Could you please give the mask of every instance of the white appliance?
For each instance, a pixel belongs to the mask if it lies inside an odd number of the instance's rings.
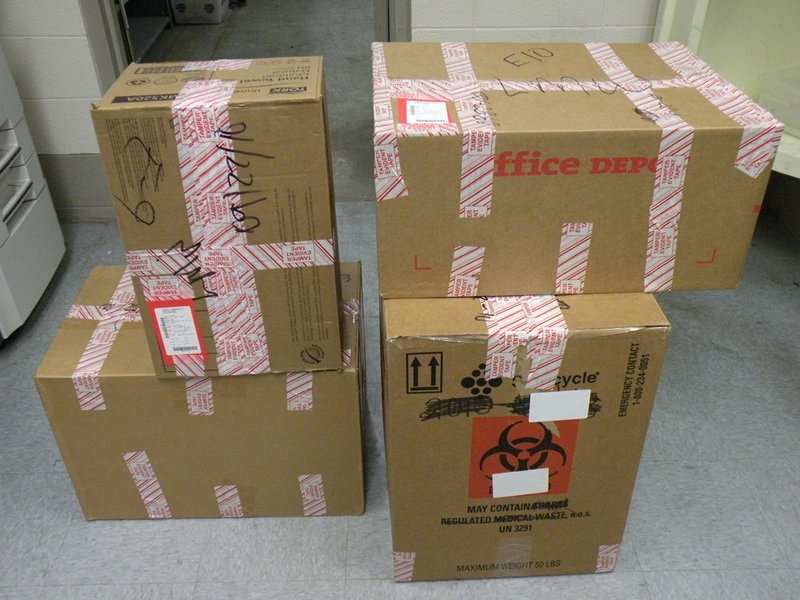
[[[7,338],[24,323],[43,294],[65,252],[64,240],[23,112],[20,97],[5,58],[0,48],[0,338]]]

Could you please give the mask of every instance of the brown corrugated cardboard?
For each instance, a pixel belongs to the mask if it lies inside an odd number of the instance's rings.
[[[239,377],[204,377],[168,380],[156,378],[148,355],[143,328],[129,287],[120,286],[122,267],[98,267],[93,270],[69,315],[60,328],[34,377],[86,519],[362,514],[364,507],[362,440],[364,377],[359,319],[360,269],[357,264],[342,264],[343,313],[346,366],[343,371],[277,373]]]
[[[651,294],[609,294],[548,297],[542,305],[537,299],[391,299],[382,301],[384,413],[395,580],[456,579],[612,571],[622,538],[642,448],[657,387],[670,326]],[[523,305],[532,311],[515,313],[519,320],[505,318]],[[515,347],[528,341],[525,353]],[[509,370],[497,378],[495,368]]]
[[[91,111],[129,264],[132,271],[155,368],[158,376],[230,375],[341,368],[341,354],[335,224],[321,61],[319,57],[131,64]]]
[[[680,44],[600,44],[375,43],[374,48],[375,164],[380,285],[382,297],[437,297],[547,293],[650,292],[685,289],[729,288],[737,285],[783,126]]]

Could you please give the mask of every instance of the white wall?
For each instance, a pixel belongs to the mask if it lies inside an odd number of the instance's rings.
[[[411,0],[411,40],[416,41],[433,41],[586,42],[590,41],[639,42],[651,41],[658,8],[659,0]]]
[[[3,0],[0,4],[0,41],[21,95],[27,120],[39,154],[77,154],[98,152],[89,112],[91,102],[102,94],[78,0]]]

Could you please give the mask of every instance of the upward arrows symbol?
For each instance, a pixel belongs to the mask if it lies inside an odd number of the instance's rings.
[[[434,355],[428,364],[430,368],[430,386],[435,387],[437,384],[438,379],[437,378],[437,368],[439,367],[439,363]]]
[[[421,364],[417,358],[415,357],[411,363],[411,365],[413,372],[412,378],[413,382],[412,386],[415,388],[419,386],[419,369]]]

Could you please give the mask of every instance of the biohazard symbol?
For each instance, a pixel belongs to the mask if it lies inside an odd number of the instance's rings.
[[[567,493],[576,450],[576,443],[581,420],[567,420],[550,423],[531,422],[518,416],[487,417],[481,416],[472,416],[472,438],[470,454],[470,474],[468,492],[468,498],[493,498],[493,474],[498,473],[509,473],[543,469],[548,469],[549,490],[545,493],[556,495]]]
[[[553,433],[541,423],[527,424],[534,426],[536,431],[529,431],[516,437],[512,436],[512,430],[525,421],[518,421],[507,426],[500,435],[496,446],[492,447],[483,454],[479,462],[479,468],[487,479],[491,479],[493,473],[498,472],[497,462],[508,472],[523,471],[539,468],[545,466],[549,467],[551,477],[559,472],[553,469],[554,462],[551,458],[557,456],[560,460],[560,466],[565,466],[567,462],[567,454],[564,449],[553,440]]]

